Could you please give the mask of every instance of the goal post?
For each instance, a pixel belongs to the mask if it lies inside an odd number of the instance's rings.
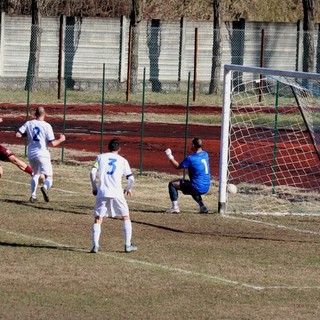
[[[256,214],[265,213],[277,213],[320,214],[320,78],[320,74],[233,65],[224,65],[224,73],[219,178],[218,210],[219,214],[238,213]],[[237,193],[228,193],[228,184],[233,184],[237,186]]]

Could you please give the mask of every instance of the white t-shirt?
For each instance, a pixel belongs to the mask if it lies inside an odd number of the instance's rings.
[[[93,166],[98,169],[98,190],[97,197],[120,198],[124,197],[124,193],[122,185],[122,181],[123,177],[127,178],[132,175],[132,172],[129,164],[127,160],[121,156],[116,153],[109,152],[102,154],[98,155]]]
[[[52,127],[47,121],[34,119],[27,122],[18,129],[19,133],[23,135],[25,133],[27,134],[28,144],[28,158],[31,159],[41,156],[49,156],[48,143],[54,141],[55,139]]]

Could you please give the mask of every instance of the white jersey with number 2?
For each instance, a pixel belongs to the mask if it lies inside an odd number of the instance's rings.
[[[124,193],[122,185],[122,181],[123,177],[127,178],[132,175],[132,172],[129,164],[127,160],[121,156],[116,153],[110,152],[98,155],[95,161],[93,166],[98,169],[98,192],[97,197],[120,198],[124,198]]]
[[[48,147],[48,143],[54,141],[55,139],[52,127],[48,122],[41,120],[34,119],[27,122],[19,128],[19,132],[23,135],[25,133],[27,134],[28,142],[28,159],[32,159],[36,157],[47,156],[49,155]]]

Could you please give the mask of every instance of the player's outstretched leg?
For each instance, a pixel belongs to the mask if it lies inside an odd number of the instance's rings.
[[[48,175],[44,181],[44,185],[41,187],[41,191],[43,195],[44,200],[47,202],[51,201],[50,200],[49,197],[49,193],[48,191],[50,187],[51,187],[53,182],[52,177],[49,176]]]
[[[10,155],[8,158],[9,161],[15,165],[21,170],[31,175],[32,175],[33,171],[31,167],[21,160],[19,159],[14,155]]]
[[[47,187],[46,189],[45,186],[42,186],[41,189],[40,189],[43,195],[43,197],[45,201],[45,202],[49,202],[50,198],[49,200],[49,195]]]
[[[193,199],[198,203],[199,207],[199,212],[203,214],[208,213],[208,210],[206,206],[205,206],[203,201],[201,195],[197,194],[192,194]]]

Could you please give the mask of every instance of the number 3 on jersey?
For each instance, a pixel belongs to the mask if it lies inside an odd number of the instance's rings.
[[[111,167],[109,171],[107,171],[107,174],[110,175],[114,174],[114,173],[116,169],[116,164],[115,164],[117,160],[118,159],[110,158],[109,157],[109,161],[108,165]]]

